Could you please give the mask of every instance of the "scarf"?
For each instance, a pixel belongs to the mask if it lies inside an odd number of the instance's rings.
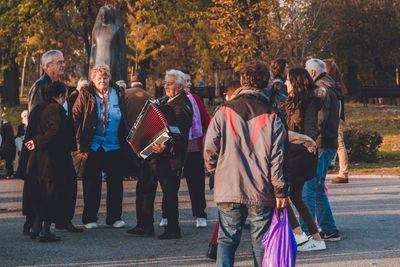
[[[105,130],[106,128],[109,110],[109,93],[111,89],[108,90],[103,94],[96,90],[96,95],[100,97],[101,98],[100,109],[101,109],[100,114],[100,122],[102,126],[102,133],[105,134]]]
[[[203,136],[202,126],[201,121],[201,117],[200,112],[195,99],[191,93],[189,92],[188,91],[187,95],[192,105],[193,109],[193,115],[192,126],[189,131],[189,140],[197,139],[198,138],[202,136]]]

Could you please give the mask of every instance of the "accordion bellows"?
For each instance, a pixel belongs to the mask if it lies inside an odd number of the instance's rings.
[[[161,111],[158,105],[149,100],[145,104],[135,123],[129,133],[126,139],[135,153],[140,157],[144,159],[151,155],[153,152],[151,145],[154,143],[160,144],[172,138],[176,134],[180,134],[179,128],[175,124],[168,116]]]

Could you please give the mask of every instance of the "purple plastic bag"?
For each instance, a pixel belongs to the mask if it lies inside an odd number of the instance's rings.
[[[262,240],[263,246],[265,247],[265,251],[263,259],[262,267],[294,267],[296,260],[297,246],[294,235],[291,228],[289,224],[286,207],[284,210],[281,221],[279,218],[277,209],[275,209],[271,224],[269,229],[264,236]]]

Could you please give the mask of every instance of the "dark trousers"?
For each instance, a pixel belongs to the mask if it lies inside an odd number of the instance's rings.
[[[59,190],[55,197],[58,204],[61,208],[57,211],[56,218],[56,227],[66,227],[72,220],[74,216],[75,209],[77,196],[77,180],[75,175],[63,183],[64,190]]]
[[[202,154],[199,152],[189,152],[187,155],[187,159],[184,166],[183,175],[186,179],[187,184],[191,201],[192,211],[193,216],[201,218],[207,218],[207,215],[205,211],[206,206],[205,193],[205,183],[204,160]]]
[[[98,221],[98,211],[100,206],[102,182],[102,170],[108,174],[106,181],[107,185],[107,209],[106,224],[111,225],[117,220],[121,220],[123,192],[123,186],[121,169],[121,155],[119,150],[115,150],[106,152],[101,147],[96,151],[89,151],[82,179],[83,181],[84,208],[82,218],[82,222],[85,224]]]
[[[32,189],[31,180],[24,176],[23,193],[22,207],[23,215],[24,215],[26,216],[26,220],[24,224],[24,232],[29,232],[29,230],[32,226],[35,218],[35,213],[32,201],[33,196],[32,195]]]
[[[297,182],[292,182],[290,190],[290,198],[297,210],[300,216],[306,224],[309,230],[311,235],[318,233],[318,230],[315,221],[314,217],[313,217],[309,208],[305,202],[302,197],[303,188],[306,181],[299,181]],[[292,229],[294,229],[300,226],[298,221],[290,204],[287,208],[289,221]]]
[[[173,232],[178,231],[178,220],[179,216],[178,203],[178,192],[180,184],[180,170],[171,170],[169,160],[166,158],[158,158],[151,161],[143,163],[142,166],[141,175],[138,181],[136,191],[136,208],[137,224],[139,227],[146,228],[153,227],[154,219],[153,212],[154,214],[154,202],[158,181],[160,184],[162,189],[164,202],[163,208],[167,216],[168,224],[166,231]]]
[[[1,151],[1,158],[5,160],[6,170],[6,174],[7,176],[11,176],[12,175],[14,171],[13,166],[13,161],[15,157],[15,150],[14,152],[11,150],[4,148],[2,148]]]

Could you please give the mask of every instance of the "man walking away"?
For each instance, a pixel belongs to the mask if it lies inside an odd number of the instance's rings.
[[[243,227],[247,216],[250,222],[251,238],[254,261],[254,266],[261,266],[264,252],[261,240],[270,225],[275,206],[282,209],[288,205],[288,186],[283,177],[284,145],[285,134],[284,125],[267,100],[266,96],[262,90],[267,87],[270,75],[267,66],[262,63],[256,62],[246,64],[241,71],[241,80],[242,90],[233,100],[224,103],[218,107],[207,131],[204,150],[204,156],[206,168],[209,173],[214,175],[214,199],[218,207],[220,229],[218,239],[218,245],[217,266],[233,266],[235,252],[240,242]]]
[[[305,67],[310,74],[315,83],[314,96],[321,100],[321,107],[318,112],[318,121],[319,135],[316,142],[319,150],[318,151],[317,176],[305,183],[303,190],[303,198],[310,209],[312,215],[317,217],[318,223],[322,229],[321,236],[325,241],[337,241],[341,239],[339,232],[335,224],[329,201],[325,192],[324,188],[327,172],[329,165],[336,153],[338,144],[339,106],[339,99],[341,99],[341,92],[332,78],[326,74],[326,65],[321,59],[311,59],[306,62]],[[304,232],[308,232],[301,217],[300,220],[301,225]]]

